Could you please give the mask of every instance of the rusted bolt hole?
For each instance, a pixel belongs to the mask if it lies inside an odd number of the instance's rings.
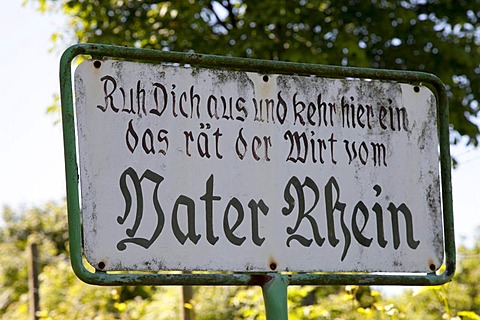
[[[98,264],[98,268],[101,270],[103,270],[105,267],[105,263],[103,262],[101,262]]]
[[[269,77],[266,75],[263,76],[263,81],[266,82],[270,81],[269,80]]]
[[[101,62],[99,61],[94,61],[94,63],[93,63],[95,68],[97,68],[97,69],[101,67]]]
[[[429,266],[431,271],[435,271],[436,267],[435,264],[430,264],[430,266]]]
[[[276,270],[277,266],[276,263],[271,263],[270,266],[271,271],[272,270]]]
[[[414,86],[414,90],[416,93],[420,92],[420,90],[419,86]]]

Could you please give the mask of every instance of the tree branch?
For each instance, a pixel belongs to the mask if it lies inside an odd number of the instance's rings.
[[[233,11],[233,7],[230,1],[231,0],[226,0],[227,4],[226,8],[228,12],[228,15],[233,27],[235,28],[237,27],[237,23],[235,15]]]

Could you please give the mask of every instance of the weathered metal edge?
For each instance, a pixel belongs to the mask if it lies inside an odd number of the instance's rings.
[[[218,68],[265,73],[300,74],[336,78],[360,78],[393,81],[397,82],[425,84],[432,88],[437,100],[440,148],[440,162],[443,208],[445,251],[445,269],[444,273],[417,274],[327,273],[283,274],[285,281],[290,285],[316,284],[321,285],[361,284],[372,285],[438,285],[448,282],[453,278],[456,263],[454,234],[451,177],[451,162],[449,145],[448,102],[445,86],[437,76],[428,73],[405,71],[332,66],[226,57],[191,53],[183,53],[97,44],[78,44],[67,48],[60,59],[60,74],[61,96],[64,143],[70,251],[72,267],[78,278],[87,283],[99,285],[255,285],[264,285],[268,280],[268,274],[232,273],[173,274],[157,273],[153,274],[143,273],[118,273],[90,272],[83,262],[82,245],[81,218],[79,196],[79,183],[77,162],[75,124],[71,65],[74,58],[80,55],[89,55],[95,58],[111,58],[149,62],[153,63],[170,62],[213,68]]]

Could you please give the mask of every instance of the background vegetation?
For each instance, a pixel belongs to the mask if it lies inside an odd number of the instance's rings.
[[[424,71],[434,73],[446,84],[450,100],[450,119],[453,131],[452,142],[457,142],[460,136],[464,136],[469,143],[478,144],[479,129],[471,120],[479,112],[480,84],[479,49],[480,1],[450,0],[339,0],[178,0],[174,1],[140,0],[26,0],[36,2],[40,10],[62,10],[70,17],[68,28],[54,37],[63,47],[72,43],[92,42],[176,51],[193,52],[253,58],[349,66]]]
[[[338,65],[425,71],[437,74],[446,85],[449,93],[452,143],[456,143],[462,138],[468,143],[477,145],[479,130],[473,121],[479,110],[480,85],[479,48],[480,1],[381,0],[361,1],[296,0],[290,1],[218,0],[141,1],[133,0],[30,0],[41,10],[61,10],[71,18],[64,31],[52,36],[59,46],[80,42],[94,42],[169,50]],[[44,207],[21,210],[3,209],[2,215],[5,222],[0,228],[0,317],[7,319],[22,319],[28,316],[27,276],[28,244],[35,242],[40,246],[40,317],[46,319],[176,319],[180,313],[180,287],[97,287],[84,284],[73,275],[68,258],[67,229],[65,204],[48,203]],[[441,287],[428,287],[409,290],[395,297],[386,297],[373,288],[353,286],[340,287],[320,286],[293,287],[289,289],[289,319],[480,319],[480,270],[477,266],[480,255],[480,237],[474,247],[458,247],[458,271],[453,282]],[[264,319],[263,300],[258,287],[196,287],[192,306],[197,319]]]
[[[39,316],[43,319],[180,319],[181,299],[181,287],[128,286],[122,287],[101,287],[84,284],[73,275],[68,257],[66,209],[64,204],[47,203],[43,208],[32,208],[19,211],[4,208],[1,215],[6,222],[0,229],[0,319],[28,319],[28,244],[34,242],[39,245],[40,283],[40,307]],[[480,237],[473,248],[458,247],[459,260],[458,271],[453,281],[443,286],[413,288],[395,296],[386,296],[374,288],[363,286],[289,286],[289,319],[433,319],[480,319],[480,270],[477,265],[480,254]],[[194,299],[188,307],[193,308],[196,320],[211,319],[265,319],[262,293],[259,287],[219,287],[194,287]]]

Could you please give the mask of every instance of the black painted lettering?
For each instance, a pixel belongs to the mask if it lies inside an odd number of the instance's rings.
[[[233,98],[231,97],[227,100],[228,99],[223,96],[221,96],[222,106],[223,104],[223,110],[222,119],[228,120],[233,119],[232,113],[233,103]]]
[[[305,125],[305,122],[302,115],[301,114],[305,109],[306,107],[304,102],[302,101],[297,101],[297,97],[298,93],[295,93],[293,97],[294,113],[294,120],[293,125],[297,124],[297,120],[301,125]]]
[[[312,160],[313,163],[317,163],[317,157],[316,159],[317,152],[319,157],[318,162],[319,160],[322,165],[324,162],[323,155],[323,151],[327,149],[327,145],[324,139],[317,138],[319,139],[310,138],[310,145]],[[311,130],[311,135],[314,136],[316,132],[312,131]],[[317,143],[318,145],[318,151],[317,148]]]
[[[239,121],[244,122],[248,115],[248,113],[246,108],[244,105],[246,101],[244,98],[240,97],[236,100],[236,106],[235,104],[236,109],[240,114],[241,115],[237,115],[235,119]]]
[[[109,105],[112,110],[116,113],[120,110],[119,109],[115,107],[113,95],[116,90],[117,87],[117,83],[113,77],[106,75],[107,76],[103,76],[100,80],[104,82],[103,85],[104,96],[105,106],[99,105],[97,105],[97,108],[104,112],[108,109]],[[111,87],[111,89],[108,88]]]
[[[176,200],[172,212],[172,229],[175,236],[178,241],[179,241],[183,246],[188,238],[192,243],[197,244],[202,235],[196,233],[195,228],[195,202],[190,198],[184,195],[180,195]],[[179,219],[179,206],[184,206],[186,210],[186,218],[187,232],[185,232],[180,228]]]
[[[264,147],[265,159],[266,161],[270,161],[271,160],[269,156],[269,148],[272,147],[271,137],[269,136],[265,136],[263,137],[264,143]]]
[[[269,208],[264,202],[261,198],[261,200],[257,202],[252,199],[248,204],[249,207],[251,212],[252,226],[251,224],[252,236],[252,240],[255,245],[260,246],[264,243],[265,239],[264,237],[260,237],[259,232],[259,210],[265,216],[267,216],[269,209]]]
[[[377,143],[371,142],[373,153],[374,166],[382,166],[382,163],[385,167],[387,166],[386,157],[386,148],[384,144],[382,143]]]
[[[260,160],[260,156],[257,154],[257,150],[261,147],[262,142],[260,138],[258,136],[254,136],[254,137],[252,141],[252,154],[253,158],[257,161]]]
[[[166,155],[167,152],[169,147],[168,131],[164,129],[160,129],[162,130],[159,130],[157,137],[158,142],[161,144],[165,144],[166,145],[162,148],[161,146],[158,151],[161,154]]]
[[[130,114],[134,114],[136,113],[131,102],[129,105],[129,108],[127,108],[127,99],[126,94],[124,88],[120,87],[119,86],[119,90],[122,96],[123,105],[122,112],[125,112]]]
[[[274,112],[274,108],[275,102],[274,104],[274,99],[265,99],[266,117],[266,122],[269,123],[270,121],[270,120],[274,123],[275,123]]]
[[[132,228],[127,228],[126,233],[129,238],[119,241],[116,248],[120,251],[125,251],[127,243],[135,244],[147,249],[151,246],[151,245],[159,236],[164,228],[165,216],[158,199],[160,185],[164,179],[163,177],[150,170],[146,170],[143,175],[139,178],[136,172],[133,168],[129,167],[121,175],[119,183],[121,192],[125,202],[125,210],[123,216],[117,217],[117,221],[121,226],[125,223],[132,209],[132,204],[136,203],[135,218]],[[155,186],[153,192],[152,199],[155,212],[157,216],[157,224],[150,238],[136,237],[137,232],[143,218],[144,205],[142,183],[144,181],[148,181],[153,182]],[[132,201],[132,194],[129,189],[127,181],[127,178],[129,178],[134,188],[134,192],[136,201]]]
[[[352,232],[354,236],[358,243],[366,247],[370,247],[373,238],[368,238],[363,235],[363,233],[368,222],[369,217],[369,213],[367,208],[365,204],[361,201],[359,201],[354,208],[352,216]],[[363,223],[359,229],[359,222],[357,217],[359,212],[363,215]]]
[[[161,84],[159,83],[153,83],[154,88],[153,95],[154,100],[155,104],[155,108],[149,110],[150,113],[155,115],[160,116],[163,114],[166,109],[168,100],[168,96],[166,88]],[[158,89],[160,89],[162,93],[163,99],[163,103],[161,107],[159,104],[159,96]]]
[[[279,123],[283,125],[285,121],[287,114],[287,110],[288,110],[286,102],[281,95],[281,91],[279,91],[277,95],[278,100],[276,108],[276,113],[277,119],[279,122]]]
[[[214,95],[210,95],[207,100],[207,112],[210,118],[214,118],[218,120],[219,119],[218,110],[218,103],[217,99]]]
[[[190,142],[194,142],[194,139],[192,131],[184,131],[185,141],[185,151],[187,156],[189,157],[193,156],[192,155],[190,151]]]
[[[147,128],[144,133],[142,139],[142,145],[143,149],[146,154],[150,154],[150,153],[154,154],[155,152],[153,142],[154,144],[154,137],[152,131],[148,128]]]
[[[245,214],[244,213],[243,207],[241,203],[237,198],[233,197],[228,203],[225,210],[224,215],[223,226],[225,235],[228,240],[234,245],[239,246],[246,240],[246,236],[240,237],[236,236],[234,233],[239,226],[240,226],[244,219]],[[229,214],[230,215],[232,206],[237,213],[236,219],[232,227],[230,223]]]
[[[133,121],[132,118],[129,122],[125,138],[127,146],[130,152],[133,153],[135,150],[137,146],[139,141],[139,137],[135,130],[133,126]]]
[[[391,202],[387,208],[391,212],[392,226],[393,238],[394,248],[397,249],[400,245],[400,241],[399,220],[398,215],[399,217],[399,212],[403,213],[404,219],[405,217],[407,245],[411,248],[416,249],[420,243],[420,241],[414,239],[413,224],[413,218],[410,209],[403,203],[398,207]]]
[[[155,103],[155,107],[154,109],[150,109],[150,113],[160,117],[163,113],[167,107],[168,97],[167,93],[167,89],[160,83],[157,82],[152,85],[154,86],[153,93],[153,100]],[[159,103],[158,90],[159,88],[162,92],[163,100],[163,105],[160,107]]]
[[[387,110],[384,106],[380,106],[379,111],[379,123],[382,129],[386,130],[388,128],[386,124],[384,122],[387,115]]]
[[[183,117],[188,118],[188,115],[184,109],[184,102],[186,105],[187,99],[187,94],[186,92],[182,92],[179,99],[179,107],[180,113],[181,113]]]
[[[365,166],[368,160],[368,154],[369,154],[367,146],[365,142],[364,141],[360,144],[358,154],[359,154],[359,158],[360,162]]]
[[[216,201],[220,201],[221,197],[213,194],[214,184],[214,177],[212,173],[206,183],[206,190],[204,195],[200,197],[200,200],[204,201],[205,205],[206,230],[207,240],[210,244],[214,245],[220,238],[214,234],[213,225],[213,211],[214,213],[213,202]]]
[[[305,131],[300,134],[296,131],[292,133],[290,130],[287,130],[284,135],[284,139],[290,141],[290,150],[288,155],[286,161],[290,161],[295,163],[298,162],[305,163],[307,155],[308,147],[308,141]]]
[[[334,134],[333,132],[328,140],[328,141],[330,144],[330,153],[331,161],[334,165],[335,164],[338,162],[335,160],[334,153],[334,146],[335,144],[338,140],[334,138]]]
[[[332,176],[329,180],[325,186],[325,204],[327,221],[328,237],[330,245],[336,247],[340,240],[336,237],[335,230],[335,222],[334,213],[339,210],[340,214],[340,222],[345,241],[343,253],[341,259],[342,262],[345,259],[351,240],[350,232],[347,227],[345,223],[345,210],[346,204],[339,201],[340,195],[340,188],[336,179]]]
[[[305,219],[309,223],[312,230],[313,237],[317,245],[321,247],[324,242],[325,238],[321,237],[317,223],[313,216],[311,214],[317,205],[319,200],[319,191],[317,186],[311,178],[307,177],[302,185],[298,178],[294,176],[288,182],[284,190],[284,199],[288,205],[288,207],[282,207],[282,214],[286,216],[292,213],[297,206],[297,217],[295,226],[293,228],[288,227],[286,232],[290,235],[287,240],[286,245],[290,248],[290,242],[294,240],[299,242],[303,246],[308,247],[312,244],[313,240],[297,233],[300,226]],[[307,188],[312,191],[315,197],[312,204],[307,211],[306,208],[304,188]],[[297,197],[293,196],[291,191],[292,187]]]
[[[190,89],[190,101],[191,111],[190,109],[192,119],[194,112],[195,109],[196,111],[196,115],[198,120],[200,117],[200,101],[201,99],[199,94],[195,93],[194,86],[192,85]],[[196,106],[195,104],[196,102]]]
[[[310,102],[307,107],[307,119],[308,123],[312,126],[315,126],[316,124],[315,120],[312,118],[314,117],[316,112],[317,112],[317,107],[314,103]],[[321,120],[321,116],[319,113],[318,118],[318,123],[320,126]],[[318,111],[320,111],[319,109]]]
[[[403,108],[396,108],[397,114],[398,127],[398,131],[401,131],[401,129],[408,131],[408,121],[407,112],[406,108],[402,107]]]
[[[209,150],[208,140],[208,136],[207,133],[202,131],[199,135],[197,139],[197,149],[200,156],[200,157],[205,158],[203,157],[210,158],[211,156]]]
[[[177,117],[178,115],[176,111],[176,95],[174,89],[175,91],[176,85],[174,84],[172,84],[172,89],[170,93],[171,93],[172,99],[172,113],[174,117]]]
[[[341,99],[342,119],[342,127],[353,128],[357,127],[356,126],[355,119],[355,105],[353,104],[354,100],[353,96],[350,97],[350,101],[353,103],[351,104],[343,95]]]
[[[362,104],[358,104],[357,109],[356,117],[358,125],[362,128],[366,127],[365,126],[365,124],[362,120],[362,118],[365,112],[365,109]]]
[[[383,217],[383,211],[381,206],[377,201],[372,208],[376,215],[377,227],[377,240],[379,245],[383,248],[385,248],[388,242],[385,238],[384,228]],[[381,194],[382,190],[382,188],[378,185],[376,185],[372,188],[375,190],[376,194],[375,196],[377,197]]]
[[[137,113],[141,114],[140,113],[142,110],[144,114],[148,113],[146,111],[145,99],[146,101],[146,94],[145,89],[141,86],[141,82],[139,79],[137,82],[136,95],[137,109]]]
[[[220,137],[224,135],[221,133],[219,128],[217,128],[217,129],[213,134],[215,141],[215,152],[216,156],[218,159],[222,159],[223,157],[224,156],[220,153],[219,146]]]
[[[243,128],[241,128],[238,133],[235,145],[236,154],[240,160],[243,160],[246,154],[247,150],[247,143],[244,137],[243,136]]]

